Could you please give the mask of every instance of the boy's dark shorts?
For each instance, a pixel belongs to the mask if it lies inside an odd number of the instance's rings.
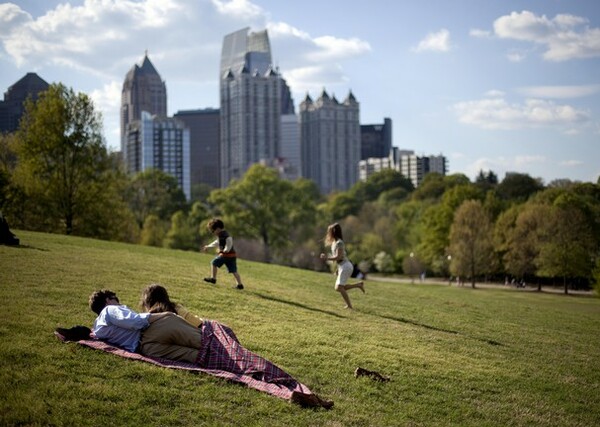
[[[237,268],[236,257],[227,257],[217,256],[212,260],[211,264],[219,268],[223,265],[226,265],[227,269],[229,273],[235,273],[237,272]]]

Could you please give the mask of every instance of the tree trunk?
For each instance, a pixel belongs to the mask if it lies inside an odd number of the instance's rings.
[[[563,276],[564,292],[565,295],[569,294],[568,293],[568,289],[567,280],[566,276]]]

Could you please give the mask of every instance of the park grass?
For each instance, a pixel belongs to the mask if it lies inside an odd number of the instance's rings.
[[[356,310],[344,311],[342,299],[333,289],[332,275],[238,260],[246,290],[236,291],[232,278],[221,270],[217,286],[201,282],[208,271],[209,255],[57,235],[18,231],[21,247],[0,246],[0,425],[234,426],[523,426],[591,426],[600,424],[600,298],[494,289],[476,289],[367,281],[365,296],[357,290],[349,292]],[[266,357],[324,397],[336,401],[332,411],[303,409],[278,398],[212,377],[173,370],[124,359],[71,343],[61,343],[52,335],[56,326],[91,325],[95,317],[86,304],[91,291],[107,287],[117,292],[122,302],[136,309],[143,286],[155,282],[167,286],[173,299],[182,302],[199,315],[229,324],[246,347]],[[391,377],[391,382],[383,383],[352,376],[357,365]]]

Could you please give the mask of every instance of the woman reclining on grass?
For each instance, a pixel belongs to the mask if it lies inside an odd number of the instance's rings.
[[[181,304],[175,303],[170,300],[167,290],[161,285],[153,284],[148,286],[143,290],[141,304],[143,311],[153,314],[171,312],[179,315],[197,330],[201,332],[196,363],[203,368],[224,371],[251,378],[248,386],[252,387],[291,401],[305,407],[322,407],[329,409],[333,406],[333,402],[322,399],[277,366],[243,347],[232,330],[228,327],[215,321],[204,320],[186,310]],[[144,345],[140,349],[148,355],[152,355],[164,345],[156,338],[158,330],[154,331],[149,328],[143,334]]]

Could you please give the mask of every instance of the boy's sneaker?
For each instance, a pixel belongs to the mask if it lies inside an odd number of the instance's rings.
[[[216,284],[216,280],[215,278],[207,277],[203,279],[204,281],[209,283]]]
[[[240,283],[241,284],[237,284],[236,289],[240,290],[244,289],[244,285]]]

